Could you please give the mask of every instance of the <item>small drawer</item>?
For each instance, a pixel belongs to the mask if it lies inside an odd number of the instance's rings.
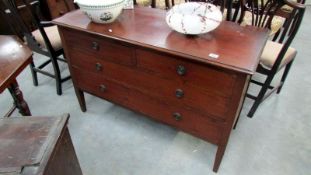
[[[80,52],[76,50],[78,49],[72,48],[72,51],[70,57],[73,58],[69,61],[71,61],[71,65],[79,68],[83,70],[87,70],[95,73],[102,73],[105,69],[106,71],[106,65],[104,65],[108,62],[106,60],[100,59],[97,57],[88,53]]]
[[[74,55],[77,52],[83,52],[94,56],[99,59],[101,59],[124,65],[132,66],[136,64],[136,60],[134,54],[134,50],[131,46],[123,44],[117,41],[98,37],[91,34],[80,32],[73,30],[69,30],[65,29],[63,30],[66,42],[68,45],[69,53],[70,51],[73,55],[69,56],[73,59],[75,58]]]
[[[144,114],[164,123],[168,124],[182,130],[192,134],[196,136],[209,141],[215,144],[217,144],[221,137],[221,131],[223,123],[221,122],[214,121],[207,116],[203,116],[195,111],[186,110],[181,105],[180,107],[170,104],[165,101],[155,98],[136,90],[130,90],[130,96],[129,107]]]
[[[232,93],[232,89],[235,77],[235,76],[221,69],[218,69],[211,66],[197,63],[190,62],[180,59],[155,52],[137,49],[136,51],[137,63],[137,67],[142,70],[149,73],[160,77],[164,79],[168,79],[174,81],[178,81],[184,84],[191,86],[195,86],[199,88],[205,89],[212,92],[225,97],[230,97]]]
[[[72,72],[71,72],[75,80],[74,80],[76,84],[75,85],[80,89],[87,92],[97,96],[105,99],[109,101],[123,105],[126,105],[128,101],[128,95],[129,89],[115,82],[106,79],[101,76],[98,76],[97,74],[86,71],[84,71],[75,67],[72,67]]]

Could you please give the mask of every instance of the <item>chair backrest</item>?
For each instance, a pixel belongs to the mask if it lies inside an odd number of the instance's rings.
[[[1,0],[3,5],[1,8],[1,11],[4,11],[8,23],[12,30],[19,36],[23,39],[26,39],[27,45],[34,51],[48,56],[52,53],[50,52],[55,52],[44,29],[44,22],[42,22],[43,16],[41,13],[40,6],[40,2],[38,1],[31,1],[23,0],[21,1],[25,4],[18,6],[17,7],[15,0]],[[33,29],[34,30],[39,30],[44,40],[46,49],[42,49],[42,48],[38,42],[37,42],[32,34]],[[31,16],[31,20],[25,20],[20,12],[21,7],[22,8],[27,11],[27,13]]]
[[[219,7],[222,12],[224,13],[225,9],[228,8],[229,3],[230,5],[231,0],[150,0],[149,2],[151,7],[154,8],[160,8],[168,10],[169,9],[173,6],[177,4],[183,3],[186,2],[205,2],[213,4]],[[134,0],[134,4],[136,5],[137,4],[137,0]],[[147,1],[149,0],[145,0]]]
[[[29,25],[29,27],[25,25],[19,25],[17,24],[22,23],[24,24],[23,20],[19,19],[21,18],[15,19],[13,14],[8,6],[10,6],[16,8],[17,8],[17,6],[14,1],[12,3],[8,1],[2,0],[0,0],[0,14],[4,21],[4,25],[5,24],[10,28],[13,33],[14,34],[18,36],[22,39],[23,37],[23,30],[29,30],[27,29],[31,27]]]
[[[230,1],[226,0],[186,0],[186,2],[205,2],[213,4],[217,6],[219,6],[221,11],[224,12],[224,8],[225,10],[227,3]]]
[[[74,10],[78,8],[77,7],[74,3],[73,0],[45,0],[43,1],[41,0],[40,3],[45,3],[49,10],[49,13],[52,19],[56,18],[65,14],[66,13]]]
[[[285,41],[286,36],[294,36],[291,31],[295,28],[299,27],[300,23],[298,24],[295,22],[300,18],[302,21],[303,14],[305,10],[305,6],[300,3],[295,2],[288,0],[240,0],[238,5],[234,6],[234,14],[232,20],[241,24],[242,25],[250,25],[267,28],[271,30],[271,34],[274,36],[272,40],[281,43]]]
[[[251,25],[264,28],[267,28],[271,30],[270,35],[271,40],[275,42],[282,43],[283,46],[274,65],[272,69],[277,69],[281,62],[287,50],[295,36],[299,28],[304,15],[305,9],[304,0],[299,1],[303,3],[294,2],[289,0],[240,0],[238,6],[237,4],[233,5],[233,9],[234,13],[232,19],[232,21],[238,22],[242,25]]]

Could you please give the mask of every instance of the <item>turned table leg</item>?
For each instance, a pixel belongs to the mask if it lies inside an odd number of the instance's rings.
[[[19,88],[18,84],[16,80],[14,80],[10,85],[8,88],[14,100],[15,107],[19,109],[19,113],[24,116],[30,116],[31,114],[30,110],[29,109],[28,105],[25,100],[24,100],[22,91]]]

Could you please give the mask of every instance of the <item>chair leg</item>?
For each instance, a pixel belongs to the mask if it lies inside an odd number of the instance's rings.
[[[283,86],[288,74],[290,69],[293,62],[293,59],[291,62],[286,65],[285,69],[281,78],[280,86],[278,88],[276,93],[279,94]]]
[[[51,60],[53,67],[55,75],[56,85],[56,90],[58,95],[62,95],[62,87],[61,76],[59,67],[56,57],[53,57],[52,55]]]
[[[34,71],[35,65],[33,61],[30,63],[30,68],[33,80],[33,82],[34,86],[38,86],[38,82],[37,73],[35,70]]]
[[[262,101],[264,97],[264,96],[268,89],[270,84],[271,83],[274,76],[273,73],[272,75],[268,75],[268,76],[259,93],[254,102],[254,103],[251,108],[248,114],[246,115],[251,118],[252,118],[258,107]]]

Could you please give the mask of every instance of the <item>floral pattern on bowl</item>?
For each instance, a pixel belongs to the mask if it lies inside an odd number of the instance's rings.
[[[220,10],[214,5],[209,3],[197,2],[189,2],[173,6],[173,8],[167,12],[166,21],[170,28],[180,33],[194,35],[206,33],[215,29],[218,27],[222,20],[222,14]]]

